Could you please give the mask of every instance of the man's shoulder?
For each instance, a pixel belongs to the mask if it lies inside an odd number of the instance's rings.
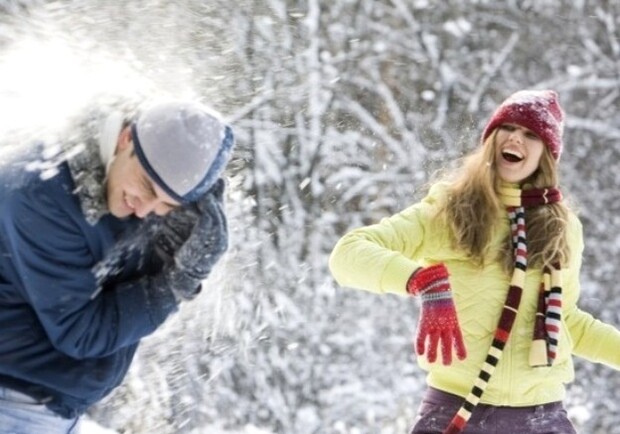
[[[36,170],[24,173],[20,178],[3,182],[0,191],[0,202],[2,206],[2,216],[12,215],[17,217],[26,212],[55,214],[60,211],[65,212],[75,212],[77,202],[74,192],[74,184],[66,163],[62,163],[55,167],[53,172]]]

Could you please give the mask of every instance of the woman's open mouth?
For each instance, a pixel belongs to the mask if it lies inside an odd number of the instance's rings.
[[[507,161],[512,163],[516,163],[520,162],[525,158],[522,154],[517,151],[513,150],[504,150],[503,149],[502,154],[503,159]]]

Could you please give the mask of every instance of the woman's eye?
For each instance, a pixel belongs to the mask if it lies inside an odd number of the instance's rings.
[[[530,132],[529,131],[526,135],[527,138],[529,139],[536,140],[540,140],[539,136],[534,133]]]
[[[500,126],[500,129],[507,131],[514,131],[515,129],[516,128],[511,125],[504,124]]]

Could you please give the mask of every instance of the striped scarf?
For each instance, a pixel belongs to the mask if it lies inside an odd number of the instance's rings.
[[[471,391],[443,434],[457,434],[462,433],[475,408],[479,402],[500,359],[511,332],[519,307],[524,286],[527,267],[527,245],[525,215],[525,208],[555,203],[562,199],[560,191],[556,188],[523,190],[512,187],[501,187],[499,193],[502,202],[506,207],[510,221],[515,265],[508,292],[493,339],[484,363]],[[558,264],[550,269],[545,267],[539,293],[537,310],[533,334],[533,341],[530,351],[530,365],[534,367],[551,366],[556,357],[560,328],[562,302],[561,297],[561,271]]]

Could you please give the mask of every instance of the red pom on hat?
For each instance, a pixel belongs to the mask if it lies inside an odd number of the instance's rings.
[[[550,90],[522,90],[511,95],[497,108],[483,132],[482,141],[486,140],[495,129],[505,123],[513,123],[529,129],[539,136],[546,145],[556,161],[560,158],[563,146],[562,138],[563,130],[564,113],[559,104],[557,92]]]

